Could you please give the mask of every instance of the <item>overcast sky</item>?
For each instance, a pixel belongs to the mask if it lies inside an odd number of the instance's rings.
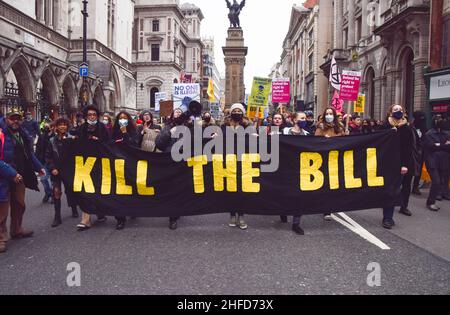
[[[249,48],[245,70],[245,81],[247,93],[249,93],[251,88],[252,78],[255,76],[267,77],[273,65],[280,60],[282,49],[282,44],[288,30],[292,6],[294,3],[299,4],[303,3],[303,0],[246,0],[246,4],[240,16],[241,26],[244,32],[245,44]],[[188,2],[196,5],[201,8],[205,18],[202,22],[202,37],[214,37],[215,41],[215,55],[217,67],[223,76],[225,73],[225,67],[223,59],[222,47],[225,43],[227,35],[227,30],[229,26],[228,11],[225,0],[181,0],[180,3]]]

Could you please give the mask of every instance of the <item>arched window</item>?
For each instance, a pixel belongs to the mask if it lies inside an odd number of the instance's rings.
[[[155,105],[156,99],[155,94],[159,92],[159,89],[155,87],[153,87],[152,89],[151,87],[150,94],[150,107],[151,109],[155,109]]]

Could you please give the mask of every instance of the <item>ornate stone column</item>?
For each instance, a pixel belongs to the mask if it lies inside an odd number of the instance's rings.
[[[222,48],[225,56],[226,72],[226,81],[225,104],[228,109],[233,103],[245,102],[244,68],[246,63],[246,57],[248,50],[244,43],[243,31],[241,27],[235,28],[228,28],[228,37],[226,41],[226,46]]]

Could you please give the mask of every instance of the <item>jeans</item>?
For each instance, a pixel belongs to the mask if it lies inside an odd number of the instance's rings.
[[[46,175],[45,176],[40,178],[40,180],[42,184],[44,187],[44,191],[46,195],[52,195],[52,188],[49,181],[50,175],[49,169],[45,168]]]
[[[429,196],[427,202],[428,207],[435,204],[437,196],[450,197],[450,194],[448,185],[449,181],[449,171],[447,170],[430,169],[429,172],[432,182]]]
[[[393,220],[394,212],[395,208],[393,207],[387,207],[389,208],[384,208],[383,211],[383,220]]]

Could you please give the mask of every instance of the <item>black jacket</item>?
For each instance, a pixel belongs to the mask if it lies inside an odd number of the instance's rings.
[[[50,134],[46,132],[45,132],[41,134],[40,133],[37,143],[36,142],[35,154],[38,159],[42,164],[46,164],[46,158],[45,160],[46,155],[46,151],[47,149],[50,145],[50,140],[54,134]]]
[[[80,126],[79,133],[79,137],[82,139],[90,139],[94,136],[99,139],[99,141],[105,143],[109,142],[110,138],[109,134],[104,124],[98,122],[95,129],[92,131],[90,130],[90,126],[87,122]]]
[[[400,148],[401,162],[401,166],[408,168],[408,173],[414,175],[414,165],[413,152],[415,143],[414,142],[414,138],[412,128],[407,124],[397,127],[397,133],[400,138]],[[385,130],[394,128],[387,121],[383,127]]]
[[[127,132],[125,134],[119,131],[113,131],[112,133],[111,142],[115,144],[119,144],[124,145],[138,147],[138,143],[139,139],[137,132],[133,132],[131,133]]]
[[[425,162],[428,170],[429,169],[450,170],[450,145],[446,144],[450,140],[450,136],[448,132],[443,130],[439,131],[435,129],[432,129],[426,133],[423,140],[425,152]],[[439,146],[435,145],[439,143]]]

